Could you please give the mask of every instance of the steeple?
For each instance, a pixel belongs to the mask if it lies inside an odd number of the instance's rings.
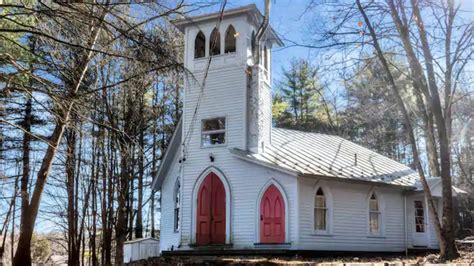
[[[219,118],[216,123],[222,124],[219,128],[225,135],[219,136],[218,143],[249,150],[256,153],[263,151],[263,147],[270,144],[272,99],[271,92],[271,48],[281,46],[282,42],[268,24],[268,20],[260,13],[254,4],[227,10],[223,14],[219,12],[177,20],[173,22],[185,35],[184,66],[193,74],[188,76],[185,84],[184,109],[184,132],[191,126],[193,121],[196,125],[195,131],[199,131],[200,123],[205,119],[213,117]],[[227,99],[221,99],[220,95],[227,96]],[[201,104],[203,100],[207,100],[207,104]],[[242,108],[238,113],[236,108]],[[241,124],[235,126],[234,122]],[[210,135],[211,139],[216,136]],[[231,139],[235,136],[236,140]]]

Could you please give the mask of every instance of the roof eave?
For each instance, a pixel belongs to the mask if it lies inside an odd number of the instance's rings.
[[[207,14],[172,20],[171,23],[177,27],[180,31],[184,33],[184,31],[187,25],[214,19],[220,17],[220,12],[216,12]],[[233,9],[229,9],[224,12],[224,17],[235,16],[242,14],[246,14],[250,15],[255,14],[263,19],[263,16],[260,11],[255,4],[248,5]],[[283,47],[284,43],[273,28],[270,26],[268,27],[269,31],[268,31],[272,36],[271,41],[275,42],[278,47]]]
[[[173,145],[178,145],[181,143],[175,143],[177,139],[178,134],[181,134],[181,131],[182,119],[180,119],[177,125],[172,137],[170,141],[170,144],[166,150],[162,160],[162,164],[160,164],[158,171],[156,175],[156,178],[153,179],[152,184],[152,189],[154,190],[158,190],[161,186],[164,180],[164,178],[167,172],[163,172],[169,168],[165,167],[172,163],[173,158],[169,158],[172,148]]]
[[[370,185],[374,185],[387,187],[398,188],[409,191],[413,190],[416,188],[414,186],[395,184],[383,182],[372,181],[368,180],[352,179],[342,177],[330,176],[319,175],[303,173],[298,175],[299,177],[308,178],[318,179],[322,179],[330,181],[338,181],[343,182],[354,183]]]
[[[208,14],[207,14],[172,20],[171,23],[177,27],[180,31],[184,33],[184,28],[189,24],[193,24],[195,23],[214,19],[220,16],[220,12],[216,12]],[[251,11],[257,12],[261,15],[260,11],[258,9],[255,4],[251,4],[249,5],[248,5],[232,9],[229,9],[224,12],[224,17],[228,16],[232,16],[242,14],[248,13],[253,12]]]
[[[246,156],[244,156],[238,153],[235,149],[232,148],[228,150],[232,153],[232,154],[238,158],[243,160],[249,162],[262,166],[293,176],[298,176],[299,172],[282,167],[253,158],[250,158]]]

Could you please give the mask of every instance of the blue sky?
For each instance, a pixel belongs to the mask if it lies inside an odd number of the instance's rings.
[[[323,19],[325,14],[320,15],[315,12],[305,12],[310,0],[271,0],[271,6],[270,19],[271,25],[277,33],[285,38],[299,43],[303,43],[309,39],[316,36],[312,34],[316,28],[323,26],[327,22]],[[279,49],[274,49],[273,54],[272,69],[275,82],[281,79],[282,67],[288,67],[289,63],[292,58],[300,58],[307,59],[314,64],[325,62],[321,59],[324,54],[319,54],[316,50],[303,47],[286,47]],[[263,12],[264,0],[228,0],[226,8],[228,9],[250,4],[256,4],[259,9]],[[460,0],[462,15],[474,22],[474,0]],[[220,1],[214,0],[193,1],[189,0],[188,3],[217,3],[210,8],[204,8],[197,11],[195,15],[218,11],[220,6]],[[343,3],[347,1],[332,0],[332,4],[339,2]],[[326,77],[326,79],[334,81],[334,77]],[[472,66],[467,69],[474,71],[474,67]],[[323,3],[324,1],[315,1],[318,3]]]
[[[296,41],[301,41],[302,38],[309,30],[307,25],[308,19],[307,17],[301,17],[307,5],[308,1],[300,0],[271,0],[271,6],[270,21],[271,25],[277,32],[281,36]],[[315,51],[310,51],[310,49],[301,47],[293,47],[289,48],[285,47],[282,49],[275,49],[273,52],[273,72],[275,79],[279,79],[282,67],[288,66],[289,62],[293,57],[298,58],[305,58],[309,59],[311,54],[315,54]],[[256,4],[259,9],[263,12],[264,6],[264,0],[254,1],[256,0],[229,0],[225,8],[228,9],[250,4]],[[209,9],[202,9],[197,11],[196,15],[219,10],[220,4],[218,0],[216,5]]]

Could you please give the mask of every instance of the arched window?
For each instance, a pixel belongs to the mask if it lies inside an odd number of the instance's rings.
[[[205,57],[205,35],[200,30],[195,39],[194,56],[194,58],[200,58]]]
[[[314,230],[317,231],[327,231],[327,226],[328,210],[326,198],[322,189],[320,188],[319,188],[316,193],[315,197],[314,210]]]
[[[380,228],[381,216],[380,205],[376,196],[373,192],[369,200],[369,230],[371,234],[376,234],[380,233]]]
[[[180,225],[180,217],[179,219],[180,213],[180,186],[179,177],[177,181],[176,180],[174,195],[174,230],[175,232],[179,231]]]
[[[255,51],[256,45],[256,38],[255,31],[252,31],[251,40],[251,48],[252,56],[255,56],[255,53],[256,49]]]
[[[235,30],[233,26],[231,25],[230,24],[226,31],[225,38],[225,53],[229,53],[237,51],[236,50],[236,37],[237,35]]]
[[[220,46],[220,34],[217,28],[214,28],[211,34],[210,39],[209,47],[210,55],[218,55],[221,53]]]
[[[268,50],[266,46],[266,44],[263,48],[264,65],[264,67],[267,71],[269,68],[269,60],[268,56],[269,58]]]

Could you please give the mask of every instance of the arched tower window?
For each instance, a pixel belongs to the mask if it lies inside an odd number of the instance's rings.
[[[236,32],[233,26],[231,25],[230,24],[226,31],[225,38],[225,53],[229,53],[237,51],[236,50]]]
[[[221,53],[220,46],[220,34],[217,28],[214,28],[210,36],[210,40],[209,47],[210,55],[218,55]]]
[[[370,233],[375,234],[381,233],[380,232],[380,228],[381,216],[380,205],[376,196],[373,192],[369,200],[369,227]]]
[[[255,56],[255,53],[256,49],[255,51],[256,45],[256,38],[255,31],[252,31],[251,40],[251,48],[252,56]]]
[[[174,230],[175,232],[179,231],[180,225],[180,185],[179,178],[178,178],[175,185],[174,198]]]
[[[317,231],[326,231],[327,229],[327,216],[328,210],[326,198],[322,189],[320,188],[319,188],[316,193],[315,197],[314,212],[314,230]]]
[[[202,31],[201,32],[200,30],[195,39],[194,48],[194,58],[200,58],[205,57],[205,36]]]

